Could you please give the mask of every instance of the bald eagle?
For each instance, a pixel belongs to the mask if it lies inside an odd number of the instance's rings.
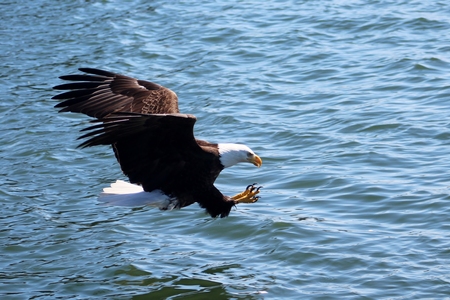
[[[83,129],[87,133],[79,138],[88,138],[79,147],[87,147],[101,145],[111,145],[122,170],[129,179],[130,183],[118,181],[109,188],[105,188],[103,195],[127,201],[138,198],[145,199],[157,199],[161,200],[160,209],[181,208],[197,202],[213,217],[227,217],[232,207],[239,203],[255,203],[258,199],[259,188],[253,184],[248,186],[243,192],[231,197],[223,195],[214,185],[215,180],[223,169],[241,162],[249,162],[260,168],[262,162],[261,158],[245,145],[226,143],[212,143],[196,139],[193,132],[196,116],[179,112],[177,95],[169,89],[154,83],[102,70],[90,68],[80,68],[81,74],[61,76],[60,79],[74,82],[54,86],[54,89],[66,91],[52,98],[63,101],[54,107],[61,108],[60,112],[77,112],[96,118],[90,127]]]

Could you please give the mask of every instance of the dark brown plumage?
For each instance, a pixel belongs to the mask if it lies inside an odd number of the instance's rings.
[[[179,114],[177,95],[170,90],[157,84],[101,70],[89,68],[82,68],[78,70],[91,74],[61,76],[61,79],[76,82],[55,86],[56,90],[70,90],[52,98],[64,101],[54,107],[62,108],[60,112],[80,112],[98,119],[92,122],[97,124],[85,129],[88,133],[80,138],[90,138],[79,146],[84,147],[100,145],[112,145],[116,157],[125,175],[129,178],[131,183],[142,185],[145,192],[159,190],[169,197],[176,198],[179,208],[198,202],[213,217],[226,217],[236,203],[235,199],[222,195],[213,183],[224,167],[218,145],[194,139],[193,129],[196,119],[193,115]],[[259,166],[262,160],[246,146],[238,145],[240,156],[243,148],[247,156],[234,162],[247,161]],[[254,202],[258,199],[253,195],[250,200]],[[234,150],[224,154],[229,156]]]
[[[83,113],[91,117],[102,118],[112,113],[119,112],[129,112],[147,114],[158,114],[179,113],[177,95],[169,89],[149,81],[139,80],[126,76],[106,71],[90,68],[79,68],[80,71],[90,74],[60,76],[62,80],[76,81],[76,83],[71,83],[55,86],[54,89],[61,90],[69,90],[69,91],[55,96],[51,99],[65,100],[54,107],[61,108],[60,112],[76,112]]]

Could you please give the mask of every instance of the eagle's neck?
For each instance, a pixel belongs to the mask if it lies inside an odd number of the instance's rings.
[[[249,152],[253,153],[251,149],[246,146],[241,144],[223,143],[218,143],[218,150],[220,158],[220,161],[224,168],[227,168],[241,162],[248,162],[248,154]]]

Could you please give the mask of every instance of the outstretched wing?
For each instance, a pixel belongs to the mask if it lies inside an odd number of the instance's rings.
[[[160,189],[167,193],[177,189],[180,182],[187,182],[193,178],[209,176],[211,165],[215,158],[214,154],[204,151],[197,143],[193,134],[193,129],[196,119],[194,115],[176,114],[155,114],[151,115],[139,114],[119,113],[94,121],[100,123],[83,130],[90,132],[79,138],[91,138],[83,143],[79,147],[86,147],[98,145],[112,145],[117,159],[125,175],[129,176],[130,182],[142,185],[145,191],[151,191],[155,189]],[[205,181],[212,185],[214,178]]]
[[[79,70],[88,74],[69,75],[61,76],[60,79],[76,82],[55,86],[54,89],[69,91],[56,95],[51,99],[65,100],[56,105],[57,108],[62,108],[60,111],[80,112],[93,117],[102,118],[116,112],[126,112],[150,114],[167,114],[179,112],[177,95],[169,89],[154,83],[102,70],[90,68],[80,68]]]

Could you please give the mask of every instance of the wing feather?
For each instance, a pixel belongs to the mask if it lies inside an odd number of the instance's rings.
[[[125,112],[155,114],[167,114],[179,112],[177,95],[169,89],[152,82],[141,80],[126,76],[102,70],[91,68],[80,68],[79,70],[88,74],[80,74],[60,76],[61,79],[74,82],[55,86],[54,89],[58,90],[67,91],[53,97],[53,99],[64,100],[54,107],[61,108],[60,112],[79,112],[94,117],[101,118],[117,112]]]
[[[112,145],[119,163],[125,175],[129,177],[131,183],[142,184],[145,191],[151,191],[157,188],[167,191],[171,191],[181,177],[189,171],[185,169],[194,165],[200,170],[201,175],[205,173],[202,167],[209,168],[211,161],[215,158],[213,154],[203,151],[194,138],[193,129],[196,120],[195,116],[182,114],[154,114],[150,115],[140,114],[121,113],[112,115],[92,122],[97,123],[83,130],[88,132],[79,138],[83,139],[89,138],[78,147],[87,147],[99,145]]]

